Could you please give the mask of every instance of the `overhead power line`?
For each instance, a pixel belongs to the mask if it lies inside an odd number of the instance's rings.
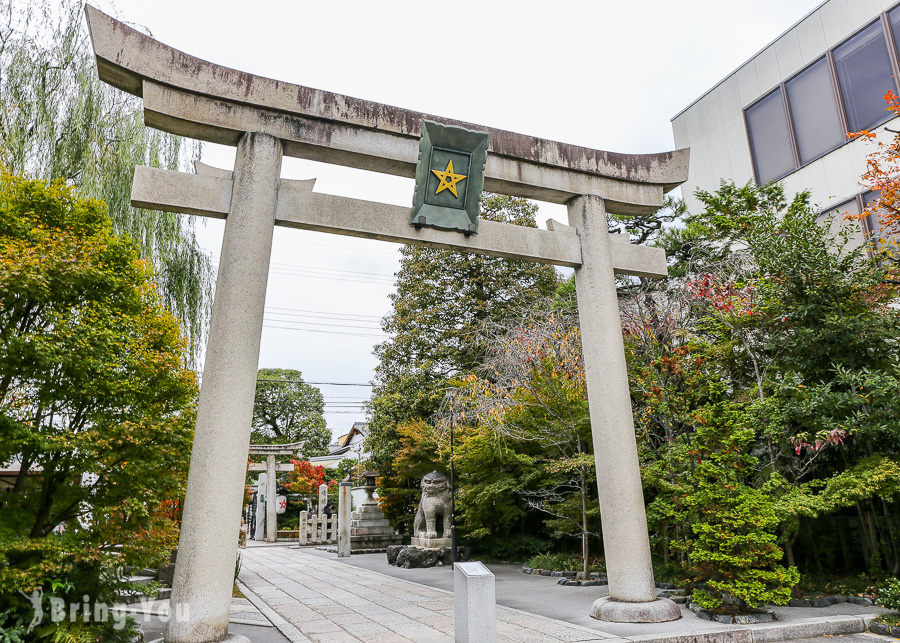
[[[333,273],[339,273],[351,275],[358,275],[378,277],[392,280],[396,277],[391,273],[379,273],[367,271],[359,271],[339,269],[328,266],[308,266],[296,264],[276,263],[271,263],[270,265],[281,269],[300,270],[306,270],[325,271]]]
[[[360,337],[372,337],[384,339],[388,336],[387,335],[379,334],[370,334],[322,330],[302,328],[287,326],[279,326],[271,324],[264,324],[264,326],[270,328],[283,329],[299,331],[312,332]]]
[[[269,378],[261,378],[256,381],[275,382],[302,383],[317,385],[351,386],[365,386],[370,387],[374,385],[370,383],[359,383],[337,382],[320,382],[300,380],[275,379]]]
[[[335,318],[345,317],[350,318],[358,318],[361,320],[367,320],[380,321],[383,316],[373,315],[367,315],[352,313],[348,313],[329,311],[323,311],[309,310],[286,307],[280,307],[272,306],[265,309],[272,312],[281,311],[286,311],[277,314],[288,314],[300,316]]]
[[[332,323],[327,324],[319,322],[307,322],[290,320],[274,319],[269,318],[269,321],[294,324],[320,326],[333,327],[357,329],[364,330],[378,330],[370,326],[361,326]],[[299,327],[298,330],[302,330]]]

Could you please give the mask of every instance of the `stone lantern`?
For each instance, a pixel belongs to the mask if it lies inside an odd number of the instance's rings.
[[[367,496],[362,505],[376,505],[377,503],[373,496],[376,486],[376,478],[380,475],[371,469],[360,474],[360,478],[362,478],[363,482],[362,488],[366,491]]]
[[[372,470],[368,470],[359,475],[366,494],[366,498],[352,515],[350,523],[350,545],[353,552],[368,552],[385,551],[388,546],[395,545],[402,542],[402,537],[398,535],[383,514],[374,494],[378,473]]]

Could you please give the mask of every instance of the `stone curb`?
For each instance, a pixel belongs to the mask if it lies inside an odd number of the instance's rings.
[[[736,626],[700,632],[671,635],[648,635],[625,637],[621,640],[637,643],[768,643],[829,635],[866,633],[869,624],[878,614],[864,614],[866,615],[816,617],[799,621],[780,623],[773,623],[749,627],[745,626]]]
[[[272,624],[275,627],[292,643],[311,643],[310,639],[306,637],[298,630],[293,625],[289,623],[238,579],[236,582],[241,592]]]

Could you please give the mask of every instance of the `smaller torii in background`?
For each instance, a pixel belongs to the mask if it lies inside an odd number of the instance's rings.
[[[294,455],[304,446],[305,442],[301,441],[296,443],[271,445],[264,444],[250,445],[249,455],[266,455],[266,463],[250,463],[248,471],[266,471],[266,484],[264,496],[265,504],[265,524],[266,542],[277,542],[276,506],[274,500],[276,496],[276,473],[294,471],[294,464],[276,464],[275,455]],[[257,520],[257,531],[261,526],[261,515]]]

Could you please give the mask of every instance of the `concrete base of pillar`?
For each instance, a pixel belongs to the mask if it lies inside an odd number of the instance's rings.
[[[649,602],[641,602],[637,603],[613,601],[608,595],[595,601],[591,609],[591,617],[600,620],[612,622],[635,623],[657,623],[677,620],[681,618],[680,606],[671,600],[664,598]]]

